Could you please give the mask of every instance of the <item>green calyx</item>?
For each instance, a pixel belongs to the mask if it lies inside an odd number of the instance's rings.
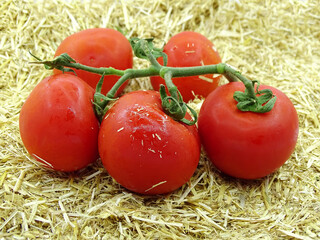
[[[188,125],[194,125],[197,121],[197,113],[182,100],[182,97],[179,91],[177,91],[179,97],[177,99],[172,96],[167,95],[165,86],[161,84],[159,90],[162,102],[162,107],[165,113],[175,120],[180,121]],[[185,118],[188,108],[193,116],[193,120],[191,121]]]
[[[117,98],[113,98],[113,96],[103,95],[101,92],[103,82],[104,78],[104,74],[103,73],[96,87],[96,91],[94,95],[94,99],[93,104],[95,113],[101,123],[103,119],[103,118],[108,110],[109,110],[108,106],[108,102],[117,100]]]
[[[277,98],[273,94],[271,90],[269,89],[258,90],[260,83],[256,80],[251,82],[253,90],[255,86],[256,83],[257,85],[256,90],[252,96],[249,91],[247,87],[244,92],[238,91],[235,92],[233,98],[238,102],[237,107],[240,110],[246,112],[250,111],[252,112],[261,113],[265,113],[271,111],[274,106],[275,103]]]
[[[234,93],[233,98],[238,102],[237,107],[240,111],[248,112],[265,113],[271,111],[275,103],[277,98],[273,94],[271,90],[267,89],[259,90],[260,83],[257,79],[253,81],[249,80],[238,71],[226,64],[222,63],[217,66],[219,72],[221,73],[231,82],[241,81],[245,87],[245,92],[237,91]],[[256,83],[257,85],[255,89]]]
[[[69,68],[65,68],[65,66],[67,66],[71,63],[76,63],[76,61],[67,54],[65,53],[60,55],[53,60],[51,61],[44,61],[39,58],[31,53],[32,52],[29,52],[31,56],[32,56],[39,61],[37,62],[31,62],[34,63],[39,64],[43,64],[45,68],[49,70],[56,69],[57,69],[63,72],[72,72],[76,75],[75,71],[73,69]]]
[[[167,64],[167,55],[164,53],[162,48],[156,48],[153,43],[153,38],[142,39],[138,38],[131,38],[129,41],[136,57],[143,59],[150,60],[153,65],[155,65],[159,66],[159,64],[153,61],[160,57],[163,57],[165,67]]]

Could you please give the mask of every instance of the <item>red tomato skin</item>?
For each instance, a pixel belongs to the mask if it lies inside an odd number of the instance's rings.
[[[268,86],[260,85],[260,90],[267,88],[272,90],[277,99],[274,107],[270,112],[264,113],[243,112],[238,110],[236,106],[237,102],[232,98],[235,91],[244,91],[244,85],[240,82],[234,82],[219,87],[207,97],[200,110],[198,123],[200,139],[209,158],[215,166],[223,172],[231,176],[244,179],[256,179],[261,178],[275,171],[283,165],[293,152],[297,141],[299,125],[297,113],[293,105],[287,96],[278,89]]]
[[[64,39],[56,50],[55,57],[64,53],[68,53],[77,62],[89,66],[98,68],[101,67],[112,67],[120,70],[124,70],[133,66],[133,55],[131,46],[128,40],[119,32],[113,29],[101,28],[93,28],[84,30],[71,35]],[[78,77],[79,77],[88,83],[91,87],[95,89],[98,82],[102,75],[100,75],[82,70],[78,70],[74,69]],[[101,93],[106,94],[121,76],[109,75],[104,77],[104,81]],[[126,81],[118,90],[117,94],[121,93],[127,83]],[[55,74],[61,73],[61,71],[54,69]]]
[[[101,125],[98,142],[100,155],[103,165],[111,176],[120,184],[124,187],[137,193],[148,195],[168,193],[175,190],[180,187],[188,181],[196,170],[199,161],[200,153],[200,142],[196,126],[189,126],[175,121],[165,114],[162,109],[159,93],[154,91],[136,91],[125,95],[108,111]]]
[[[60,74],[47,77],[38,84],[31,93],[23,105],[20,114],[19,121],[20,135],[27,151],[37,160],[45,164],[46,167],[51,168],[55,170],[68,172],[78,170],[95,161],[98,157],[98,143],[97,143],[99,127],[99,123],[93,111],[92,103],[94,91],[89,85],[79,78],[75,76],[67,74]]]
[[[187,67],[216,64],[221,63],[221,59],[212,42],[198,32],[186,31],[177,34],[172,37],[164,47],[163,52],[167,54],[168,60],[167,66],[174,67]],[[173,78],[173,83],[177,86],[183,97],[184,101],[194,100],[194,94],[205,97],[217,87],[221,76],[213,77],[213,74],[206,74],[200,77],[196,76],[183,77]],[[158,76],[150,77],[153,88],[158,91],[160,84],[165,84],[164,80]],[[163,66],[163,59],[159,57],[158,62]],[[202,77],[213,80],[211,82],[201,79]]]

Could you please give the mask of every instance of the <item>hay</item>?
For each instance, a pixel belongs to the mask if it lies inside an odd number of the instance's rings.
[[[320,239],[320,121],[320,10],[318,1],[221,1],[201,0],[161,1],[126,0],[116,1],[35,1],[3,0],[0,7],[0,177],[0,239],[226,239]],[[51,73],[40,66],[30,65],[29,50],[44,59],[51,59],[58,44],[67,36],[77,31],[93,27],[119,27],[127,32],[127,36],[155,37],[159,46],[174,34],[184,30],[198,31],[214,42],[224,61],[240,70],[250,78],[257,78],[265,84],[275,86],[287,94],[293,102],[299,115],[300,133],[295,152],[280,170],[261,180],[245,181],[230,178],[219,173],[202,154],[198,169],[188,184],[168,195],[149,197],[136,195],[124,189],[108,176],[100,161],[75,174],[56,173],[44,169],[27,154],[19,136],[18,122],[19,112],[23,102],[37,83]],[[140,88],[147,89],[151,87],[148,79],[132,80],[126,91]],[[197,99],[191,105],[198,111],[203,100]],[[147,63],[137,60],[134,67],[143,67]]]

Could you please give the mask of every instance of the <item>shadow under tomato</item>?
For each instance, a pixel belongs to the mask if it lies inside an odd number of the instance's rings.
[[[266,176],[258,179],[243,179],[234,177],[229,175],[222,172],[217,168],[214,165],[206,156],[204,160],[209,162],[207,163],[210,167],[208,168],[208,172],[209,170],[211,175],[212,174],[216,176],[216,179],[220,184],[233,185],[241,186],[245,188],[249,187],[250,188],[255,188],[260,187],[262,183],[268,179],[273,178],[274,174],[277,174],[277,171]]]

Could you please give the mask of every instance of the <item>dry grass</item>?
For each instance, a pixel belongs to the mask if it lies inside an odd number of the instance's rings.
[[[136,0],[106,1],[27,1],[3,0],[0,6],[0,203],[0,239],[220,239],[320,239],[320,83],[320,9],[318,1],[291,0],[287,1],[213,1],[209,0],[149,1]],[[119,27],[127,31],[127,36],[156,37],[160,45],[174,34],[184,30],[198,31],[213,41],[225,62],[238,68],[248,77],[257,78],[265,84],[275,86],[287,94],[293,102],[299,115],[300,133],[295,152],[279,171],[261,180],[253,181],[243,181],[227,177],[219,173],[203,155],[198,168],[190,182],[178,190],[165,196],[145,197],[128,192],[111,179],[99,162],[75,174],[56,173],[45,170],[32,160],[23,147],[19,134],[18,123],[19,111],[25,98],[39,81],[51,73],[42,67],[28,64],[31,59],[28,50],[45,59],[51,59],[59,43],[67,36],[77,31],[94,27]],[[138,88],[151,88],[147,79],[132,81],[127,91]],[[197,99],[192,106],[199,110],[202,101]],[[143,67],[144,63],[136,61],[136,67]]]

